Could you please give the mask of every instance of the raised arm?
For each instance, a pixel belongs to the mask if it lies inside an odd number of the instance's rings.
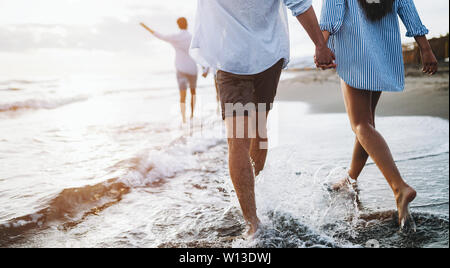
[[[155,31],[154,31],[146,25],[144,23],[140,23],[141,26],[152,34],[155,34]]]
[[[297,17],[298,20],[304,28],[315,45],[316,47],[315,59],[318,66],[323,69],[330,68],[335,68],[336,66],[334,62],[335,57],[332,51],[327,47],[326,42],[324,38],[320,29],[316,14],[312,5],[312,0],[284,0],[284,2],[288,8],[292,11],[293,15]]]
[[[165,41],[171,43],[174,41],[172,37],[173,36],[164,35],[157,32],[150,28],[146,25],[144,23],[140,23],[141,26],[148,31],[157,38],[163,41]]]
[[[324,38],[328,43],[329,36],[337,33],[340,29],[343,23],[345,12],[345,0],[323,0],[322,13],[321,11],[320,27],[323,32]]]
[[[398,13],[405,26],[407,29],[406,37],[414,37],[419,47],[421,52],[423,68],[423,72],[432,75],[436,73],[438,69],[438,63],[430,45],[426,37],[429,32],[427,28],[423,25],[414,3],[413,0],[398,0]]]

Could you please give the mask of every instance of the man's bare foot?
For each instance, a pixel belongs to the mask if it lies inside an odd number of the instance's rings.
[[[399,219],[399,225],[401,226],[402,230],[406,223],[409,219],[410,218],[409,205],[416,197],[417,193],[412,187],[408,186],[401,191],[396,195],[396,199],[398,211]]]
[[[347,177],[332,185],[331,189],[336,192],[344,189],[347,188],[352,185],[352,179],[349,177]],[[356,183],[356,181],[353,182]]]
[[[245,235],[247,239],[249,239],[253,238],[256,233],[259,229],[260,225],[260,223],[258,220],[256,223],[252,224],[250,223],[249,225],[249,229],[246,234],[247,235]]]

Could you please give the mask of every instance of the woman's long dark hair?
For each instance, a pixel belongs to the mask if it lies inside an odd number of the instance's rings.
[[[378,21],[385,17],[388,13],[392,12],[394,3],[395,0],[358,0],[359,3],[365,14],[370,21]]]

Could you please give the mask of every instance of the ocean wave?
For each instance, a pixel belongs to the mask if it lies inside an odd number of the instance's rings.
[[[176,174],[188,170],[193,170],[197,169],[199,164],[195,156],[197,154],[205,152],[211,148],[223,143],[223,139],[196,139],[181,137],[177,143],[173,144],[167,150],[145,153],[135,158],[129,160],[132,164],[127,175],[120,179],[120,181],[131,187],[142,187],[151,185],[157,183],[161,180],[175,177]]]
[[[196,155],[204,152],[224,142],[220,139],[200,139],[183,137],[178,139],[178,142],[170,146],[166,150],[143,153],[133,158],[122,161],[113,167],[117,168],[127,167],[124,175],[101,183],[75,188],[64,189],[41,210],[32,214],[13,219],[0,225],[0,246],[12,243],[11,239],[17,239],[28,231],[37,228],[49,227],[53,222],[60,228],[64,229],[73,227],[82,222],[87,217],[95,214],[121,201],[123,196],[130,192],[134,188],[156,186],[166,180],[175,177],[178,173],[198,168],[199,164]]]
[[[37,84],[49,83],[53,83],[58,81],[58,79],[37,80],[35,80],[17,79],[12,80],[0,81],[0,85],[20,84],[22,85]]]
[[[76,188],[65,189],[54,198],[50,202],[45,208],[35,213],[14,219],[6,223],[0,225],[0,246],[10,244],[12,240],[17,239],[28,230],[36,228],[44,227],[53,222],[62,222],[61,228],[66,228],[75,225],[81,221],[86,217],[94,214],[120,201],[123,195],[129,192],[130,188],[114,179],[107,182],[98,184],[91,186],[87,186]]]
[[[62,99],[46,100],[41,100],[33,99],[22,101],[12,103],[0,104],[0,112],[5,112],[22,110],[26,110],[33,109],[31,110],[46,109],[54,109],[70,104],[87,100],[89,98],[86,96],[77,96],[75,97],[66,98]]]
[[[9,87],[7,88],[0,88],[0,91],[20,91],[24,89],[17,87]]]

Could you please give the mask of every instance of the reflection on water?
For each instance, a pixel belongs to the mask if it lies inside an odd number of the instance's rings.
[[[267,167],[257,179],[256,187],[257,203],[263,226],[255,241],[244,241],[239,238],[246,228],[227,172],[227,148],[221,121],[215,113],[215,91],[206,85],[199,92],[199,101],[208,104],[190,131],[180,128],[177,107],[178,92],[174,89],[146,89],[142,83],[131,89],[110,81],[110,88],[105,81],[93,83],[102,89],[77,90],[72,86],[70,92],[51,93],[57,88],[65,88],[60,80],[38,82],[6,81],[1,87],[21,87],[20,91],[1,91],[2,100],[0,108],[25,103],[30,98],[59,104],[52,106],[45,105],[0,111],[0,156],[0,247],[275,247],[448,247],[448,162],[448,121],[425,117],[395,117],[379,118],[378,126],[388,139],[403,174],[408,182],[420,192],[413,206],[413,215],[418,226],[417,233],[400,233],[394,213],[395,204],[388,186],[375,165],[371,162],[364,171],[358,186],[359,195],[352,191],[337,195],[329,192],[326,186],[342,177],[350,157],[354,138],[345,115],[306,115],[307,107],[300,103],[280,103],[271,115],[270,132],[272,142]],[[74,96],[88,96],[75,102],[60,101]],[[36,99],[33,94],[44,94]],[[44,87],[50,91],[40,91]]]

